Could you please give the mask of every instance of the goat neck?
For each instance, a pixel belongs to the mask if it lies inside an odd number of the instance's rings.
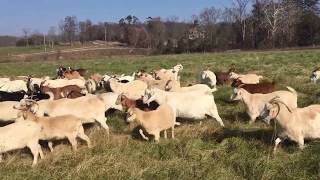
[[[280,124],[282,128],[287,129],[287,128],[291,122],[293,122],[292,112],[290,112],[288,108],[283,104],[278,102],[274,102],[273,104],[278,106],[279,107],[278,110],[277,114],[278,114],[275,118],[276,121]]]

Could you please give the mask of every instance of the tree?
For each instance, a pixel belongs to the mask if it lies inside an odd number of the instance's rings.
[[[72,46],[75,39],[78,28],[78,24],[77,19],[75,16],[68,16],[66,17],[65,18],[63,22],[62,27],[62,28],[64,36],[66,39],[70,44],[70,46]]]
[[[206,8],[199,14],[200,23],[205,32],[204,38],[201,34],[201,36],[196,36],[199,37],[206,39],[203,41],[201,40],[202,43],[205,43],[205,44],[199,46],[202,46],[206,48],[204,49],[210,50],[214,49],[217,45],[216,36],[217,28],[216,24],[217,24],[221,16],[221,10],[214,7],[209,7],[211,8]],[[202,33],[202,31],[200,28],[200,27],[193,30],[193,34],[197,34]],[[200,44],[202,44],[201,43],[197,43]]]
[[[29,47],[29,37],[28,37],[30,30],[26,28],[22,29],[22,30],[26,44],[26,47]]]
[[[266,27],[270,33],[271,35],[272,48],[276,47],[275,46],[275,39],[276,35],[280,29],[282,27],[285,20],[285,10],[283,4],[278,1],[279,2],[275,2],[275,0],[271,0],[266,6],[264,11],[265,15],[265,23]]]
[[[241,28],[242,39],[243,43],[245,41],[246,25],[246,20],[248,15],[247,12],[247,6],[249,2],[249,0],[235,0],[234,4],[233,2],[234,9],[233,7],[235,17],[236,19],[240,24]]]
[[[54,46],[54,44],[57,39],[56,31],[56,27],[52,26],[49,28],[47,35],[47,38],[52,49]]]

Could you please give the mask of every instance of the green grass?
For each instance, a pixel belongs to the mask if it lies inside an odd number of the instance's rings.
[[[320,179],[320,142],[316,140],[307,142],[307,147],[301,152],[295,143],[289,142],[282,143],[277,155],[272,155],[273,141],[273,128],[257,120],[256,124],[248,125],[248,117],[244,112],[243,103],[229,103],[231,88],[224,85],[214,94],[220,115],[228,127],[222,130],[214,119],[203,120],[202,124],[197,121],[188,122],[176,128],[176,139],[160,140],[159,144],[143,141],[130,134],[124,121],[125,114],[120,112],[109,115],[107,122],[112,130],[111,137],[107,137],[104,130],[95,125],[85,128],[95,147],[88,149],[83,143],[77,152],[72,152],[69,144],[65,142],[59,143],[55,147],[54,153],[50,153],[45,149],[45,159],[41,160],[35,168],[30,168],[32,159],[30,153],[26,150],[13,152],[6,154],[5,162],[0,165],[0,179],[120,179]],[[148,70],[171,67],[178,63],[184,64],[184,68],[181,75],[182,85],[198,82],[200,71],[206,68],[214,71],[219,70],[227,70],[232,62],[236,65],[238,72],[244,73],[251,72],[259,73],[269,80],[277,80],[279,90],[291,86],[299,92],[298,106],[305,106],[320,102],[319,97],[320,90],[318,85],[311,84],[309,80],[310,72],[319,63],[320,51],[314,51],[303,51],[252,53],[224,54],[191,54],[138,57],[115,57],[91,60],[44,62],[6,63],[0,63],[0,71],[2,75],[20,75],[33,74],[37,76],[48,75],[54,76],[56,66],[60,64],[88,68],[90,74],[97,72],[102,73],[131,73],[139,69],[144,69]]]

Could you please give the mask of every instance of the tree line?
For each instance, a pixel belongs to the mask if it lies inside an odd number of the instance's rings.
[[[23,30],[24,37],[17,41],[18,46],[48,43],[52,46],[57,43],[62,42],[72,45],[78,42],[84,44],[91,41],[99,40],[107,42],[110,41],[116,41],[127,44],[128,46],[140,48],[151,48],[160,53],[208,52],[230,49],[259,49],[280,48],[302,46],[312,46],[319,45],[320,37],[319,0],[234,0],[231,6],[223,9],[212,6],[204,9],[197,14],[192,16],[189,22],[181,21],[176,17],[172,17],[165,19],[158,17],[148,17],[144,19],[140,19],[133,15],[129,15],[120,19],[118,22],[104,22],[94,23],[90,20],[80,21],[74,16],[67,16],[60,22],[58,28],[52,26],[46,36],[45,42],[43,39],[44,34],[36,33],[31,34],[27,29]]]

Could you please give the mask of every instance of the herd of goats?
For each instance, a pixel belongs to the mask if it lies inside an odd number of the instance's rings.
[[[272,118],[279,128],[274,148],[274,153],[281,141],[288,138],[298,143],[300,148],[304,148],[304,138],[320,138],[320,105],[312,105],[302,108],[297,107],[297,92],[289,86],[286,90],[276,90],[276,84],[272,82],[261,81],[262,76],[255,74],[236,74],[234,66],[225,72],[213,72],[208,70],[201,72],[199,84],[191,85],[184,87],[180,86],[180,73],[183,69],[182,64],[178,64],[171,69],[165,69],[155,70],[149,73],[141,70],[130,75],[107,75],[93,74],[86,80],[87,69],[76,69],[60,67],[56,70],[58,76],[53,79],[49,77],[36,78],[30,76],[0,77],[0,121],[7,123],[0,128],[0,162],[4,153],[13,150],[29,147],[33,156],[33,165],[37,164],[38,156],[43,157],[43,152],[38,140],[48,141],[49,150],[53,150],[52,142],[56,140],[67,139],[75,151],[77,147],[77,138],[84,140],[88,147],[92,146],[89,138],[84,131],[83,124],[98,122],[106,131],[109,136],[109,128],[107,124],[105,112],[110,109],[114,109],[127,112],[126,122],[130,123],[134,122],[140,126],[139,132],[142,138],[147,141],[152,135],[157,143],[160,138],[160,131],[167,139],[167,130],[171,130],[171,137],[174,138],[174,127],[180,125],[175,118],[197,119],[201,120],[209,116],[217,120],[220,125],[224,127],[224,123],[219,114],[213,95],[219,85],[231,84],[234,89],[230,100],[243,101],[252,124],[259,116],[268,124]],[[320,77],[320,69],[316,69],[312,72],[311,79],[315,84]]]

